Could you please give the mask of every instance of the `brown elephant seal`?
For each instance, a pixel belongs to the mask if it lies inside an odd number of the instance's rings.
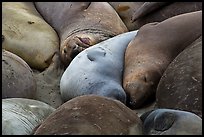
[[[155,109],[157,110],[152,110],[150,111],[145,113],[140,117],[143,122],[143,134],[146,135],[202,135],[202,119],[193,113],[185,111],[170,109]]]
[[[140,28],[137,35],[129,44],[126,50],[125,55],[125,63],[123,79],[123,87],[127,95],[127,105],[133,108],[141,107],[142,104],[150,97],[155,94],[157,85],[163,73],[169,64],[184,48],[188,46],[199,37],[202,35],[202,11],[196,11],[198,12],[193,12],[175,16],[164,21],[159,23],[153,23],[147,24]]]
[[[130,109],[123,104],[119,101],[104,97],[93,95],[85,95],[83,96],[77,97],[68,101],[62,105],[45,120],[37,129],[34,133],[34,135],[125,135],[132,134],[138,135],[142,133],[142,122],[134,111]]]
[[[17,55],[27,62],[30,67],[33,68],[40,70],[43,70],[50,65],[50,61],[52,58],[54,54],[59,48],[59,40],[57,34],[51,26],[45,22],[45,21],[40,15],[35,8],[33,3],[31,2],[3,2],[2,5],[2,48],[7,50]]]
[[[67,67],[72,59],[79,53],[83,50],[95,44],[112,37],[117,35],[129,31],[125,25],[116,12],[107,2],[36,2],[35,4],[37,9],[48,23],[56,30],[60,38],[60,53],[62,60]]]
[[[202,10],[202,2],[157,2],[160,3],[166,3],[166,5],[161,6],[155,10],[151,11],[151,8],[147,8],[148,6],[149,4],[151,7],[151,3],[155,3],[153,2],[144,2],[146,3],[144,5],[147,3],[150,3],[146,6],[141,6],[138,10],[137,6],[135,9],[135,13],[133,13],[132,17],[133,23],[135,28],[138,29],[144,25],[148,23],[156,22],[160,22],[172,17],[178,15],[191,12]],[[152,7],[154,7],[153,5]],[[159,7],[159,4],[158,5]],[[152,12],[149,12],[150,11]]]
[[[26,62],[18,56],[10,52],[3,49],[2,52],[2,98],[11,98],[15,97],[28,98],[35,98],[36,90],[37,87],[36,82],[33,75],[33,72]]]
[[[31,134],[33,129],[37,126],[49,116],[55,109],[43,102],[38,101],[36,100],[21,98],[10,98],[8,99],[2,99],[2,135],[29,135]]]
[[[126,103],[126,95],[122,87],[122,79],[124,60],[124,54],[127,46],[130,41],[137,35],[137,31],[130,32],[124,33],[104,41],[86,49],[77,55],[72,61],[63,74],[60,81],[60,90],[62,98],[65,102],[77,96],[90,94],[94,94],[108,97],[119,100],[124,103]]]
[[[178,55],[168,66],[160,80],[160,81],[157,88],[156,94],[156,98],[157,106],[160,108],[165,108],[178,109],[192,112],[196,114],[202,118],[202,37],[201,37],[197,40]]]
[[[42,72],[41,72],[34,70],[34,76],[36,80],[37,87],[36,96],[36,100],[38,100],[46,103],[50,105],[55,108],[56,108],[63,104],[63,101],[60,94],[60,81],[61,77],[64,72],[64,67],[60,59],[60,57],[59,53],[56,53],[53,57],[50,66]]]

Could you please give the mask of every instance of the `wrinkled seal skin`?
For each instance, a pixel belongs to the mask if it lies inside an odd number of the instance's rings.
[[[21,98],[12,98],[8,99],[2,99],[2,135],[29,135],[31,134],[33,129],[37,126],[51,114],[55,109],[48,105],[43,102],[38,101],[36,100]]]
[[[202,135],[202,119],[193,113],[185,111],[170,109],[157,109],[145,113],[140,117],[143,122],[143,134],[146,135]]]
[[[132,19],[135,26],[135,28],[139,29],[139,28],[148,23],[155,22],[160,22],[172,17],[178,15],[191,12],[202,10],[202,2],[159,2],[158,3],[156,6],[158,6],[159,8],[158,8],[155,10],[151,11],[151,8],[155,6],[151,6],[151,3],[157,3],[157,2],[145,2],[146,3],[150,3],[146,5],[148,6],[141,6],[138,10],[137,6],[134,14],[133,12]],[[159,4],[160,3],[165,5],[159,7]],[[152,12],[149,12],[150,11]],[[147,14],[148,13],[150,14]]]
[[[113,8],[106,2],[36,2],[35,4],[37,9],[42,15],[47,22],[57,31],[60,38],[60,51],[62,60],[67,67],[72,59],[79,53],[83,50],[95,44],[112,37],[117,35],[129,31],[125,25],[122,21],[119,16]]]
[[[36,82],[33,75],[33,72],[26,62],[18,56],[10,52],[3,49],[2,52],[2,99],[5,98],[21,97],[24,98],[31,98],[29,99],[35,98],[36,90],[37,87]]]
[[[7,50],[17,55],[27,62],[30,67],[41,71],[48,67],[53,56],[55,52],[59,50],[59,39],[56,32],[54,30],[50,25],[45,22],[45,21],[40,15],[35,8],[34,4],[31,2],[3,2],[2,5],[2,48]]]
[[[152,23],[145,25],[139,30],[138,34],[129,44],[126,50],[125,55],[125,63],[123,79],[123,87],[127,95],[127,105],[133,108],[137,108],[141,106],[148,98],[155,94],[157,85],[163,73],[169,64],[184,48],[188,46],[199,37],[201,36],[202,32],[202,11],[195,12],[179,15],[168,19],[160,23]]]
[[[141,135],[142,131],[142,122],[134,111],[130,109],[123,104],[119,101],[104,97],[93,95],[86,95],[78,97],[68,101],[58,108],[38,127],[34,134],[35,135],[128,135],[132,134],[137,135]]]
[[[88,94],[95,94],[108,97],[119,100],[124,103],[126,102],[126,95],[122,87],[122,79],[123,67],[124,53],[129,42],[134,38],[138,31],[131,31],[133,32],[128,32],[114,37],[88,48],[77,55],[67,68],[63,74],[60,83],[60,89],[61,95],[64,101],[66,101],[77,96]]]
[[[192,112],[196,114],[202,118],[202,37],[201,37],[197,40],[187,48],[178,55],[167,68],[161,78],[157,88],[156,94],[156,98],[157,106],[160,108],[167,108],[178,109]]]
[[[127,27],[129,31],[137,30],[139,28],[134,27],[138,24],[134,23],[136,22],[132,22],[131,18],[136,9],[138,9],[145,3],[143,2],[109,2],[109,3],[115,10],[121,18],[123,22],[124,22]]]

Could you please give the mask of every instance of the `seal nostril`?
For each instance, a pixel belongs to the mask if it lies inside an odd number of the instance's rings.
[[[74,51],[72,51],[70,56],[72,59],[76,57],[80,52],[79,49],[78,51],[76,47],[75,49],[72,50]]]
[[[72,46],[72,49],[75,49],[76,47],[76,45]]]
[[[64,50],[63,50],[66,55],[67,52],[66,47]]]

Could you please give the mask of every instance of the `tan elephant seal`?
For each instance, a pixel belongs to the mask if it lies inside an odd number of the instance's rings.
[[[11,98],[9,99],[2,99],[2,135],[29,135],[31,134],[33,129],[46,119],[51,113],[55,111],[56,110],[52,107],[43,102],[38,101],[36,100],[21,98]]]
[[[126,50],[125,55],[125,63],[123,79],[123,87],[126,93],[128,98],[127,98],[129,106],[133,108],[141,107],[142,104],[150,97],[155,95],[157,85],[163,73],[167,67],[170,62],[184,49],[188,46],[199,37],[201,36],[202,32],[202,11],[196,11],[198,12],[193,12],[180,15],[170,18],[160,23],[152,23],[145,25],[139,29],[138,34],[129,44]]]
[[[40,125],[34,133],[34,135],[141,135],[142,131],[142,122],[134,111],[129,108],[119,101],[104,97],[93,95],[83,95],[70,100],[65,103],[58,108]]]
[[[27,62],[28,63],[30,67],[40,70],[43,70],[50,65],[50,62],[55,52],[58,51],[59,47],[59,40],[57,34],[52,27],[47,24],[37,11],[34,6],[35,5],[31,2],[3,2],[2,5],[2,45],[3,49],[5,49],[17,55]]]
[[[33,72],[27,63],[22,59],[18,56],[10,52],[3,49],[2,52],[2,98],[13,98],[15,97],[28,98],[32,99],[35,98],[36,92],[37,87],[35,79],[33,75]]]
[[[48,23],[55,29],[60,37],[60,53],[62,60],[67,67],[72,59],[79,53],[83,50],[95,44],[112,37],[117,35],[129,31],[125,25],[116,12],[111,6],[111,5],[106,2],[36,2],[35,4],[37,9]]]
[[[197,40],[178,55],[168,66],[160,80],[157,89],[156,94],[156,98],[157,106],[160,108],[165,108],[178,109],[192,112],[196,114],[202,118],[202,37],[201,37]]]

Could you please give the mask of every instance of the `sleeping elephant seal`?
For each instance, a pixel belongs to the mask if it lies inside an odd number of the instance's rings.
[[[191,12],[202,10],[202,2],[149,2],[145,2],[143,6],[142,6],[138,9],[136,6],[135,11],[132,16],[133,23],[135,28],[139,29],[139,28],[148,23],[155,22],[160,22],[172,17],[178,15]],[[157,9],[156,10],[152,10],[150,9],[155,7],[157,7]],[[159,3],[155,5],[151,3]],[[163,5],[161,4],[163,3]],[[152,12],[149,12],[150,11]]]
[[[106,2],[36,2],[35,4],[37,9],[48,23],[57,31],[60,38],[60,52],[62,60],[67,67],[71,61],[78,53],[87,48],[95,44],[112,37],[117,35],[129,31],[125,25],[122,21],[119,16],[113,8]]]
[[[50,61],[57,50],[59,50],[59,40],[57,34],[52,27],[47,24],[37,11],[34,6],[35,5],[31,2],[3,2],[2,5],[2,48],[7,50],[17,55],[27,62],[30,67],[33,68],[40,70],[43,70],[50,65]]]
[[[72,61],[63,74],[60,83],[60,89],[61,95],[64,100],[65,101],[69,100],[74,97],[86,94],[94,94],[108,97],[119,100],[124,103],[126,102],[126,95],[122,87],[122,77],[123,67],[124,53],[129,42],[134,38],[138,31],[131,31],[133,32],[128,32],[114,37],[88,48],[82,52],[77,55]]]
[[[2,52],[2,98],[11,98],[15,97],[28,98],[35,98],[36,90],[37,87],[36,82],[33,75],[33,72],[26,62],[18,56],[10,52],[3,49]]]
[[[30,99],[20,98],[12,98],[8,99],[2,99],[2,135],[30,135],[32,132],[32,130],[48,117],[55,109],[48,105],[42,102]]]
[[[142,131],[142,123],[140,119],[134,111],[130,109],[123,104],[119,101],[104,97],[93,95],[83,95],[85,96],[80,96],[72,99],[68,101],[58,108],[40,125],[34,133],[34,135],[128,135],[132,134],[137,135],[141,135]]]
[[[199,37],[201,36],[202,32],[202,11],[198,11],[196,12],[188,13],[176,16],[168,19],[160,23],[153,23],[147,24],[140,28],[138,34],[129,44],[126,50],[125,55],[125,63],[123,79],[123,87],[127,95],[127,105],[133,108],[137,108],[141,106],[148,98],[155,94],[157,85],[163,73],[169,64],[184,48],[188,46]]]
[[[201,37],[197,40],[178,55],[169,65],[161,78],[157,88],[156,94],[156,98],[157,106],[160,108],[165,108],[178,109],[192,112],[196,114],[202,118],[202,37]]]
[[[143,134],[146,135],[202,135],[202,119],[193,113],[185,111],[176,110],[170,109],[157,109],[145,113],[140,117],[143,122]]]

